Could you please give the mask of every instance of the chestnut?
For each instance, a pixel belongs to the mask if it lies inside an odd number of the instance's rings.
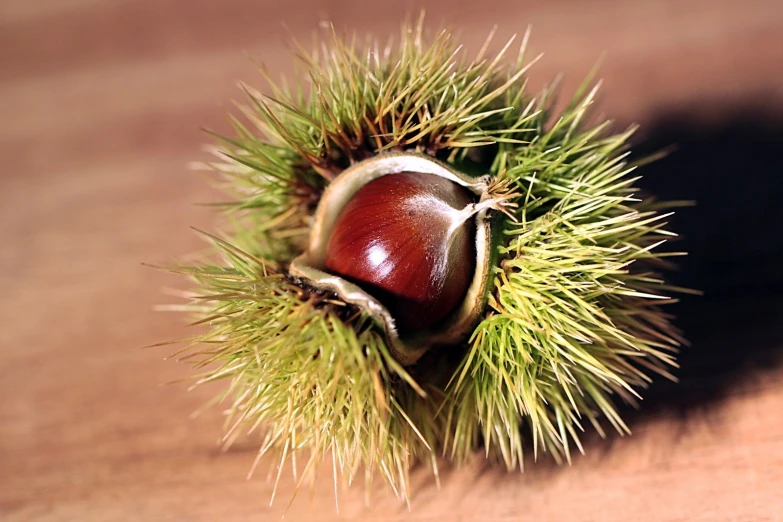
[[[497,202],[488,196],[493,180],[488,176],[472,177],[426,155],[412,152],[392,152],[375,156],[352,165],[337,176],[325,190],[316,208],[307,251],[292,261],[288,271],[307,286],[336,294],[339,299],[366,312],[380,327],[395,358],[403,364],[413,364],[432,345],[455,343],[464,338],[477,322],[485,305],[491,270],[491,212]]]
[[[460,211],[475,201],[475,196],[458,184],[436,175],[411,172],[404,172],[380,177],[362,187],[341,211],[327,243],[325,265],[328,270],[357,284],[387,307],[396,321],[400,334],[430,328],[454,310],[464,297],[475,269],[475,229]]]

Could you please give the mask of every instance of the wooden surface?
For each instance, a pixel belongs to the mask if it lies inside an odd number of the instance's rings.
[[[189,370],[163,358],[165,351],[139,347],[186,334],[182,317],[152,312],[153,305],[170,300],[160,289],[182,283],[139,264],[171,260],[201,246],[188,226],[210,227],[214,216],[194,203],[214,198],[206,182],[186,169],[187,161],[202,158],[200,125],[224,129],[223,113],[239,95],[234,81],[257,78],[243,51],[260,56],[275,71],[289,71],[282,21],[297,35],[307,35],[325,15],[340,26],[387,37],[405,15],[398,3],[325,1],[95,0],[3,0],[0,4],[0,392],[0,519],[5,521],[216,520],[277,520],[284,511],[293,480],[284,476],[277,504],[267,507],[271,487],[261,474],[246,482],[257,441],[247,439],[225,454],[218,450],[222,416],[214,409],[190,421],[189,415],[216,391],[208,388],[188,393],[186,384],[163,385],[187,375]],[[525,474],[507,474],[477,462],[465,470],[445,470],[439,492],[426,475],[415,475],[412,513],[379,486],[368,509],[359,486],[340,493],[340,514],[336,514],[328,471],[311,496],[303,495],[289,508],[286,520],[766,521],[783,520],[783,377],[778,361],[783,341],[783,299],[767,287],[763,296],[732,290],[687,303],[682,321],[695,345],[684,358],[683,381],[679,386],[657,385],[641,413],[631,414],[632,437],[602,441],[588,434],[585,455],[568,467],[529,463]],[[564,70],[572,87],[605,51],[603,108],[623,125],[634,120],[650,125],[672,109],[707,127],[750,104],[769,119],[783,108],[783,6],[777,1],[677,0],[512,2],[429,2],[430,21],[451,21],[473,51],[494,22],[505,36],[534,24],[533,50],[548,53],[532,75],[538,85]],[[687,273],[703,274],[716,265],[744,275],[742,251],[727,261],[703,245]],[[722,278],[704,282],[720,291]],[[759,169],[743,173],[749,184]],[[774,189],[760,186],[755,199]],[[751,139],[746,148],[761,151]]]

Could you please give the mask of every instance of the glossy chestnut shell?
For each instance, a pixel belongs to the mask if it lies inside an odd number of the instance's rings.
[[[463,187],[447,179],[431,174],[403,172],[381,177],[362,187],[340,213],[327,244],[325,265],[328,270],[357,284],[387,307],[395,319],[400,333],[404,334],[429,328],[441,321],[464,299],[475,268],[475,226],[472,219],[455,222],[461,218],[459,212],[474,201],[475,196]]]
[[[288,272],[306,287],[334,293],[338,299],[366,313],[382,330],[391,353],[403,365],[414,364],[431,346],[457,343],[465,339],[479,319],[486,303],[493,261],[491,209],[481,202],[488,192],[492,179],[488,176],[469,176],[427,155],[411,152],[391,152],[377,155],[352,165],[336,177],[325,190],[314,214],[307,250],[291,262]]]

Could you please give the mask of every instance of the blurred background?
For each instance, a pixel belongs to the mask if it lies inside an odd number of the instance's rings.
[[[284,476],[276,505],[268,507],[271,485],[260,471],[250,482],[244,479],[255,456],[256,440],[245,440],[224,454],[216,444],[222,431],[219,409],[188,419],[216,390],[206,388],[187,393],[187,383],[165,384],[188,376],[189,370],[163,358],[171,349],[140,349],[145,345],[186,335],[183,317],[152,312],[154,304],[172,301],[160,289],[182,283],[139,264],[171,261],[203,246],[188,227],[211,228],[215,215],[194,203],[215,199],[206,179],[187,170],[188,161],[203,159],[201,126],[227,131],[225,115],[240,96],[237,80],[264,87],[248,56],[258,57],[276,75],[291,75],[290,35],[306,40],[324,19],[341,30],[388,39],[408,14],[426,6],[429,26],[451,25],[473,53],[494,25],[499,25],[497,43],[532,24],[531,53],[546,53],[530,74],[532,87],[541,87],[562,72],[568,94],[603,55],[601,109],[621,127],[640,122],[635,149],[641,154],[676,145],[674,153],[645,169],[644,187],[666,198],[698,200],[699,205],[679,212],[672,226],[684,236],[679,246],[693,253],[672,277],[677,283],[705,290],[705,297],[685,299],[674,311],[693,346],[683,351],[679,384],[654,382],[640,412],[626,412],[634,435],[628,438],[585,436],[586,455],[565,468],[530,461],[525,474],[507,474],[480,462],[463,470],[444,470],[440,492],[426,474],[415,475],[412,514],[379,484],[367,509],[360,484],[340,494],[340,515],[335,513],[330,469],[312,493],[303,492],[286,514],[292,520],[656,520],[779,520],[783,511],[783,369],[783,237],[779,217],[783,195],[783,3],[775,0],[574,0],[399,3],[305,0],[1,0],[0,17],[0,520],[25,520],[277,520],[285,510],[294,481]]]

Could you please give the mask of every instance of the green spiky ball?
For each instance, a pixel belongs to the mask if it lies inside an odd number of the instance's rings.
[[[350,481],[361,471],[367,484],[380,474],[400,497],[408,498],[409,468],[419,461],[436,468],[439,455],[463,463],[481,445],[490,459],[521,468],[524,447],[568,459],[587,423],[601,431],[606,422],[621,432],[627,431],[613,404],[618,399],[632,401],[652,371],[666,375],[681,339],[659,308],[670,290],[656,273],[665,263],[655,248],[668,237],[660,203],[637,199],[626,143],[633,130],[612,135],[607,122],[590,124],[587,116],[595,94],[588,81],[562,112],[552,112],[552,88],[533,95],[526,90],[525,36],[516,59],[507,59],[513,40],[496,55],[489,56],[490,39],[474,59],[467,59],[446,30],[427,40],[420,25],[404,28],[399,43],[382,48],[371,42],[360,45],[329,32],[313,53],[301,50],[306,79],[292,89],[271,84],[269,97],[246,88],[249,104],[242,108],[244,118],[232,119],[235,135],[218,138],[217,160],[207,166],[219,174],[233,200],[224,206],[235,229],[223,239],[211,236],[219,259],[174,269],[194,279],[198,295],[183,309],[197,314],[207,330],[187,345],[188,360],[204,368],[198,382],[225,380],[228,386],[221,399],[230,402],[226,442],[249,430],[263,435],[261,454],[276,453],[280,469],[293,460],[300,482],[309,479],[322,459],[332,458],[336,476]],[[330,295],[305,288],[287,274],[287,264],[305,248],[312,214],[326,185],[348,166],[378,153],[411,149],[435,157],[466,173],[490,174],[514,189],[516,209],[496,217],[501,230],[487,311],[466,344],[432,351],[415,366],[404,368],[394,360],[372,318]]]

